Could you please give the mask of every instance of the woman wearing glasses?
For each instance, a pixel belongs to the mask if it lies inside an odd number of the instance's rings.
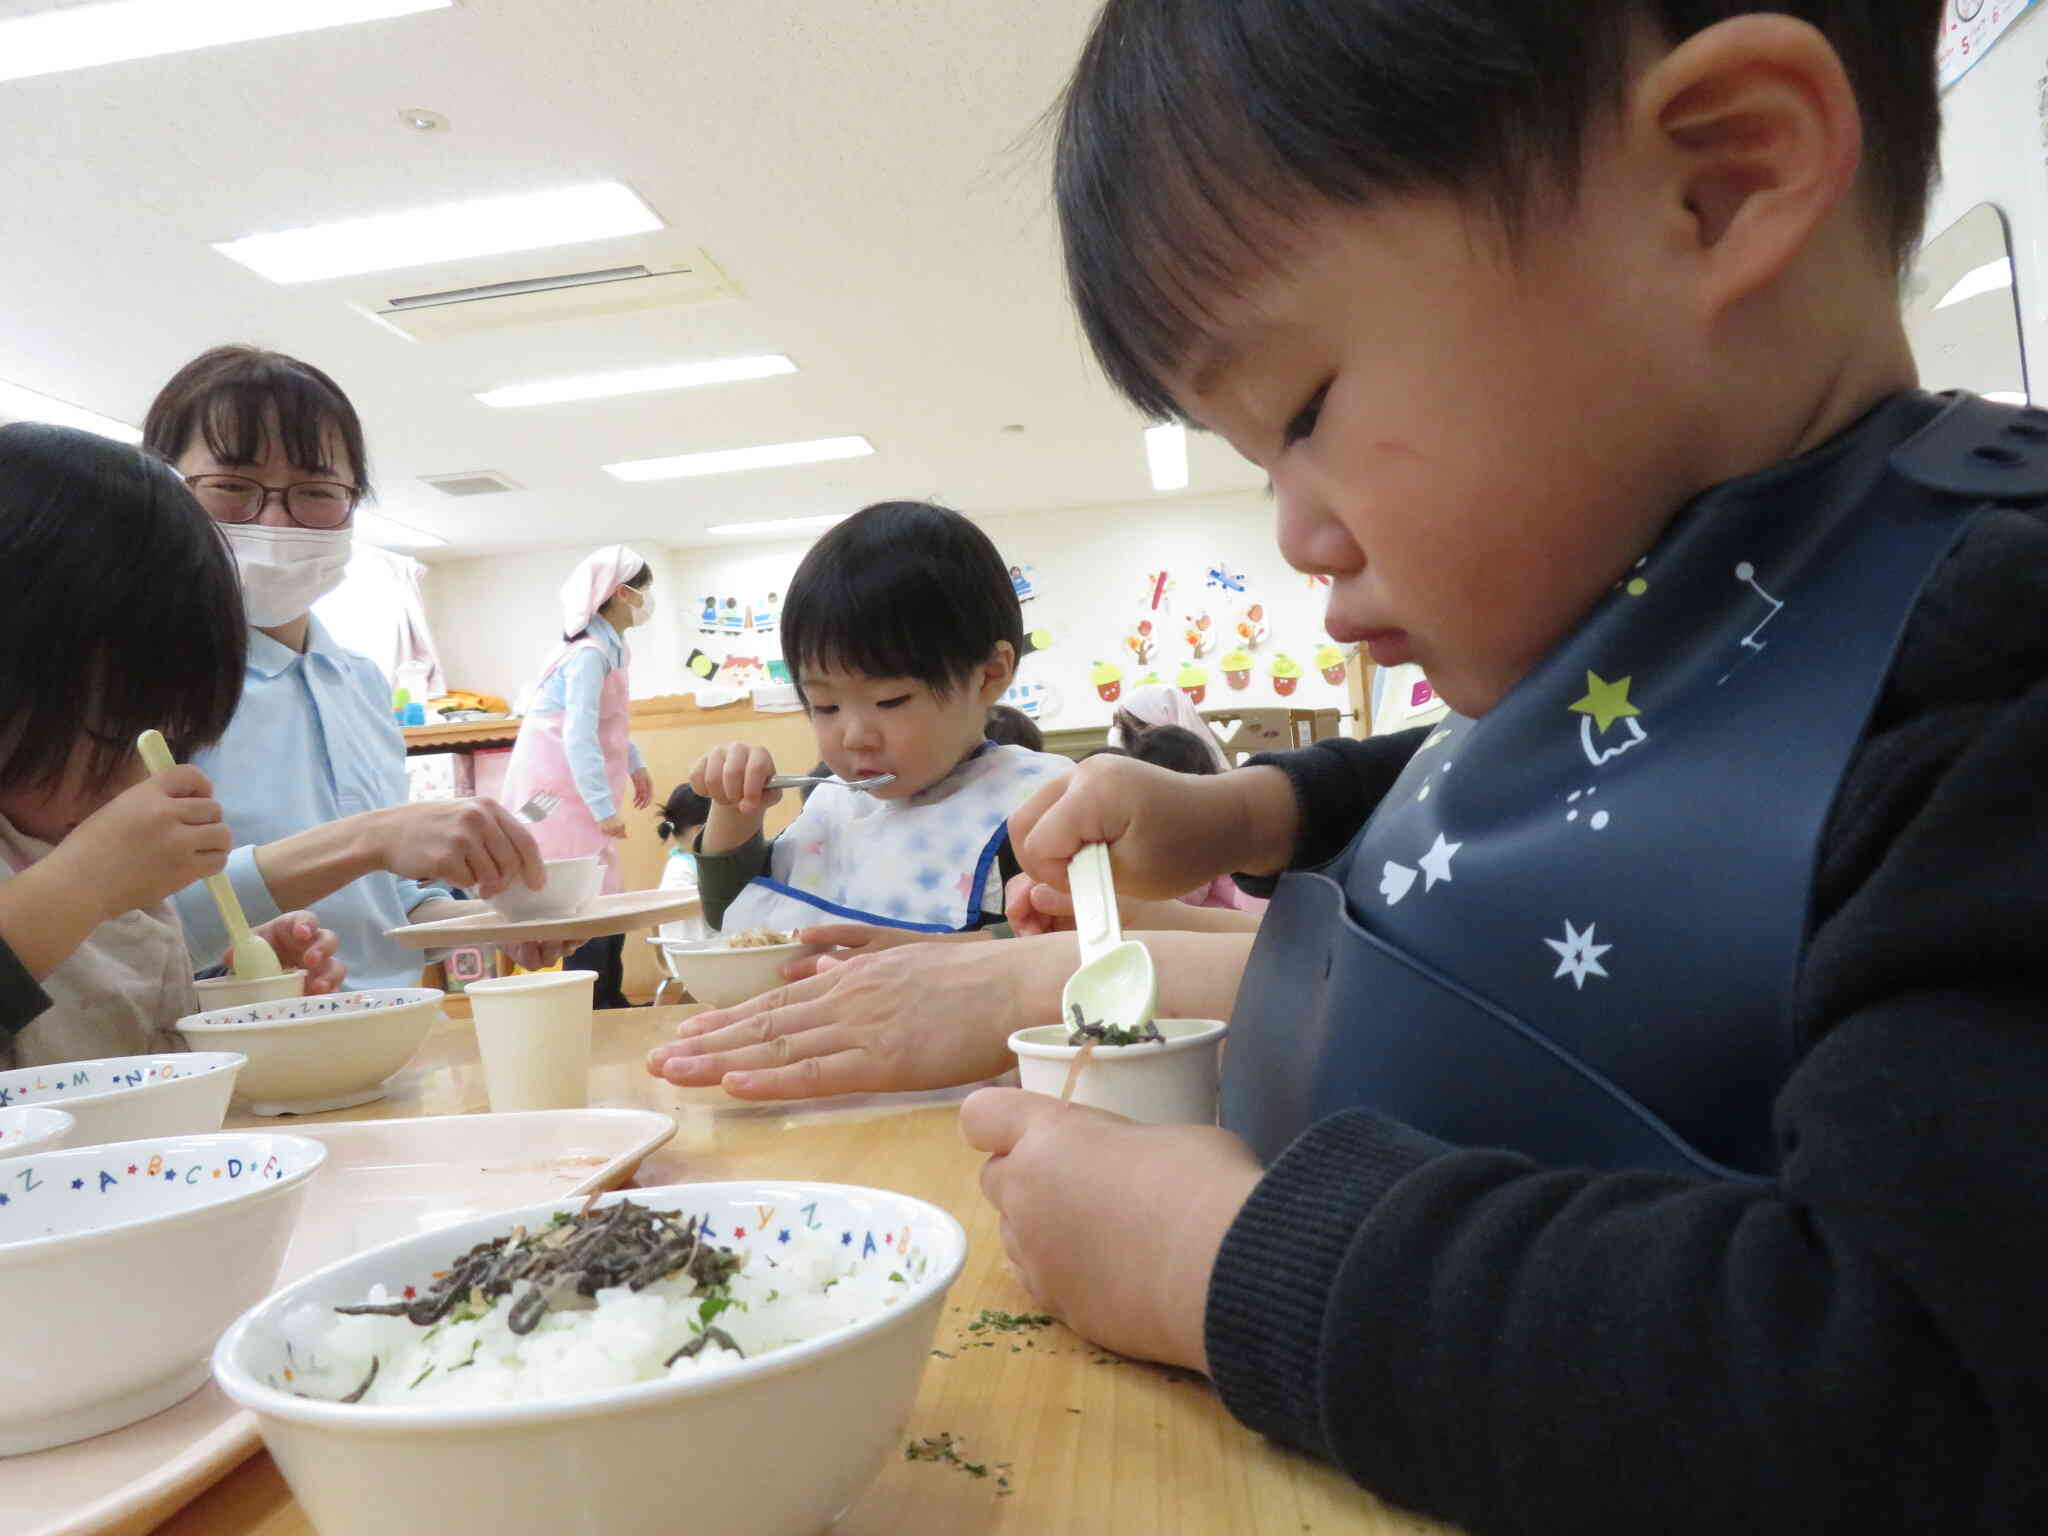
[[[353,405],[325,373],[296,359],[248,346],[211,349],[182,368],[159,393],[144,422],[145,446],[174,465],[224,534],[236,558],[250,630],[241,702],[224,737],[197,758],[239,839],[226,871],[252,924],[308,906],[335,932],[352,987],[368,988],[417,985],[420,957],[383,936],[389,927],[463,914],[451,886],[492,894],[517,879],[541,884],[541,856],[527,828],[488,799],[407,805],[403,743],[391,713],[389,684],[372,661],[338,647],[309,609],[342,581],[350,556],[353,513],[369,489],[362,429]],[[195,884],[175,899],[194,953],[216,953],[226,944],[221,921],[204,888]]]

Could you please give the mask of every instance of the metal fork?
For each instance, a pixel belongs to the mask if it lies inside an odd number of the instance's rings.
[[[833,775],[777,775],[769,777],[765,787],[770,789],[791,788],[822,784],[837,784],[853,790],[864,791],[882,787],[895,782],[895,774],[882,774],[863,779],[848,781]]]
[[[538,792],[514,813],[517,817],[529,823],[539,823],[560,804],[559,797],[552,792],[544,790]]]

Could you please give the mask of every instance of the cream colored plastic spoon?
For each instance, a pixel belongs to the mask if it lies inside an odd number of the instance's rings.
[[[1140,1031],[1156,1017],[1157,983],[1152,957],[1144,943],[1122,937],[1107,847],[1098,843],[1083,846],[1068,866],[1081,963],[1062,989],[1062,1022],[1072,1028],[1078,1021]]]
[[[224,920],[232,949],[233,975],[245,980],[282,974],[282,967],[268,942],[254,933],[247,922],[237,897],[225,874],[207,877],[205,883]],[[142,733],[137,744],[142,760],[153,775],[177,766],[160,731],[152,729]]]

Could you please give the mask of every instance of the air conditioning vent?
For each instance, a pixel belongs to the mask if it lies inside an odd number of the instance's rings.
[[[511,272],[443,290],[397,296],[381,293],[354,301],[360,311],[417,342],[443,341],[511,328],[591,319],[735,297],[731,282],[702,252],[693,249],[645,262],[598,269],[551,273]]]
[[[465,497],[511,493],[524,488],[504,476],[490,470],[421,477],[422,481],[450,496]]]

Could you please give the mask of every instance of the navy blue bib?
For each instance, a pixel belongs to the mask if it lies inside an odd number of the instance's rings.
[[[1223,1092],[1223,1120],[1269,1161],[1314,1120],[1348,1107],[1375,1108],[1457,1145],[1510,1148],[1551,1164],[1766,1176],[1776,1167],[1770,1106],[1804,1045],[1794,1037],[1794,985],[1807,940],[1815,864],[1829,809],[1883,687],[1901,631],[1927,577],[1984,505],[2048,495],[2048,457],[2035,436],[2045,415],[1913,393],[1891,400],[1814,454],[1699,497],[1605,602],[1483,718],[1451,717],[1428,738],[1349,849],[1326,869],[1283,879],[1238,993]]]

